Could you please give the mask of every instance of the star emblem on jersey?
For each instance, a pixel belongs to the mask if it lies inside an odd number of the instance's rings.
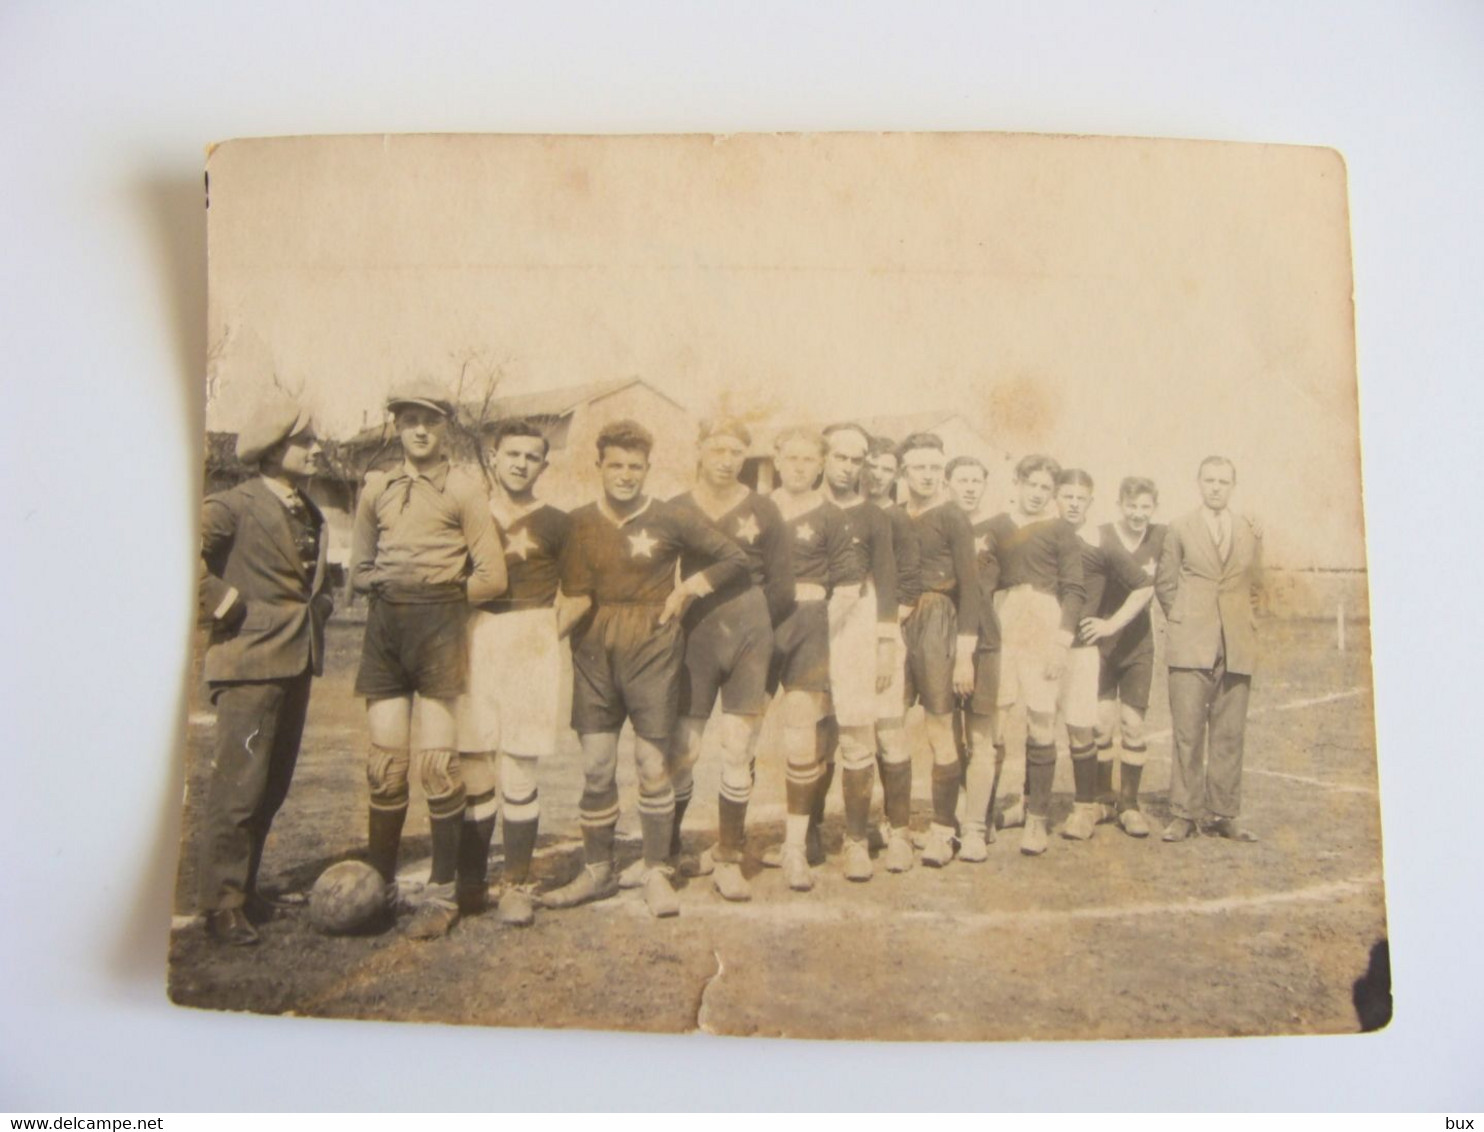
[[[983,554],[988,552],[988,539],[987,535],[981,535],[976,538],[974,543],[976,552]]]
[[[737,523],[736,536],[739,541],[750,543],[756,540],[760,533],[755,517],[750,515]]]
[[[1151,577],[1156,576],[1156,563],[1152,560],[1151,560],[1144,563],[1142,567],[1145,573]]]
[[[814,541],[815,533],[810,523],[806,522],[800,524],[796,530],[797,538],[803,541],[810,542]]]
[[[536,549],[537,544],[531,537],[528,529],[523,528],[509,537],[506,547],[506,556],[514,555],[524,562],[532,550]]]
[[[637,534],[628,536],[631,556],[635,558],[650,558],[657,541],[647,530],[642,530]]]

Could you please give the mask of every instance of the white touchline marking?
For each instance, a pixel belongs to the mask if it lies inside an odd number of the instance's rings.
[[[1244,773],[1254,774],[1283,779],[1317,787],[1333,792],[1372,795],[1377,794],[1377,788],[1368,786],[1334,783],[1310,777],[1256,767],[1244,767]]]
[[[1284,779],[1336,792],[1375,795],[1377,791],[1376,787],[1328,782],[1320,779],[1262,768],[1244,765],[1244,773]],[[1358,686],[1322,696],[1293,701],[1288,703],[1256,708],[1249,712],[1249,717],[1277,712],[1291,711],[1356,697],[1365,694],[1369,689],[1364,686]],[[1172,731],[1167,728],[1146,735],[1146,743],[1163,742],[1172,738]],[[1150,752],[1150,761],[1170,762],[1171,755],[1165,752]]]
[[[1279,906],[1329,902],[1362,894],[1382,883],[1380,872],[1343,880],[1326,882],[1299,889],[1246,896],[1235,896],[1114,906],[1095,906],[1056,910],[1013,910],[970,912],[911,909],[872,904],[843,905],[806,900],[785,900],[733,905],[710,897],[684,903],[683,916],[743,918],[765,915],[768,920],[801,923],[847,923],[853,920],[880,920],[940,923],[957,927],[993,927],[1013,925],[1055,924],[1070,921],[1105,921],[1181,915],[1205,916],[1248,911],[1260,911]],[[591,908],[648,918],[649,914],[641,899],[620,898],[592,903]]]
[[[1262,714],[1269,711],[1283,711],[1294,710],[1349,698],[1364,694],[1368,689],[1363,686],[1357,686],[1352,688],[1318,697],[1305,699],[1261,709],[1250,714]]]

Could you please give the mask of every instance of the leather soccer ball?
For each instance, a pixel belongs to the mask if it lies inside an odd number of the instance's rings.
[[[377,870],[364,862],[351,860],[337,863],[325,870],[316,881],[309,895],[309,913],[312,924],[320,931],[330,935],[358,934],[378,930],[387,924],[389,909],[385,882]]]

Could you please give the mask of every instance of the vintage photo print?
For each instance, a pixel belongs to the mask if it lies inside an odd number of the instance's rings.
[[[1345,166],[1334,150],[1248,144],[991,134],[728,136],[365,136],[228,141],[207,158],[209,318],[198,638],[190,681],[188,780],[168,983],[174,1002],[204,1008],[396,1021],[880,1040],[1095,1039],[1357,1032],[1390,1018]]]

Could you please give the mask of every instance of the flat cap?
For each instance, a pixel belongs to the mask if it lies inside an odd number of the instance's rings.
[[[299,434],[311,425],[313,419],[308,409],[296,399],[275,390],[265,395],[257,404],[250,418],[238,432],[236,444],[237,457],[245,464],[253,465],[259,462],[264,453],[282,441]]]
[[[411,405],[429,408],[451,418],[454,413],[454,407],[446,389],[434,379],[426,376],[419,376],[398,383],[392,387],[386,402],[387,411],[395,412],[398,407]]]

